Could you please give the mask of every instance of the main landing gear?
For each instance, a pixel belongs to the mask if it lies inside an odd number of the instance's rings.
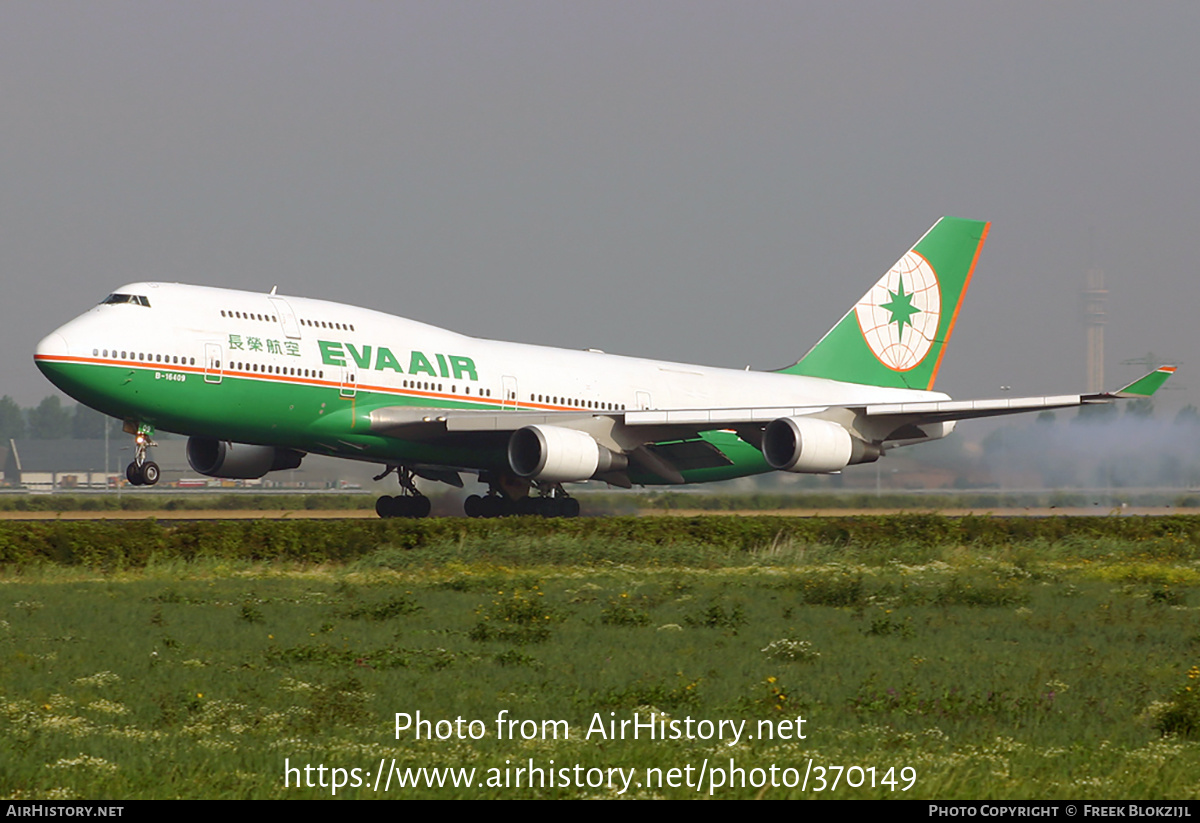
[[[375,509],[380,518],[425,518],[431,513],[431,501],[416,488],[412,471],[401,465],[389,465],[384,472],[372,479],[378,481],[392,473],[396,474],[403,493],[398,496],[383,495],[377,499]]]
[[[580,506],[578,501],[568,496],[559,483],[547,483],[535,482],[540,496],[529,496],[530,482],[510,476],[497,477],[490,474],[481,474],[479,478],[489,484],[489,491],[485,496],[471,495],[464,502],[464,512],[470,518],[490,518],[508,516],[577,517],[580,513]]]
[[[580,513],[580,503],[568,495],[559,483],[533,482],[510,473],[482,472],[479,479],[489,485],[486,496],[472,495],[465,500],[464,509],[467,516],[487,518],[507,516],[578,517]],[[413,470],[395,463],[373,479],[377,481],[395,473],[403,493],[397,496],[384,495],[377,499],[375,509],[380,518],[425,518],[431,513],[431,501],[416,488]],[[537,496],[529,495],[534,486],[538,492]]]
[[[160,467],[154,462],[146,459],[146,451],[148,447],[158,445],[152,441],[153,428],[143,424],[137,426],[135,432],[135,453],[134,460],[126,467],[126,479],[133,486],[153,486],[160,480]]]

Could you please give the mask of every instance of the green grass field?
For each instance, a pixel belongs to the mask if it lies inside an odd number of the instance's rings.
[[[809,522],[788,533],[765,519],[714,518],[646,527],[632,521],[421,525],[359,524],[313,527],[319,556],[305,557],[304,527],[271,537],[268,525],[169,530],[151,524],[88,532],[75,526],[12,526],[0,541],[0,796],[7,798],[307,798],[336,797],[708,797],[1178,799],[1200,796],[1200,522],[1145,521],[1140,531],[1122,520],[1022,527],[961,523],[926,517]],[[633,739],[630,722],[636,719],[676,739]],[[106,540],[153,547],[116,555]]]

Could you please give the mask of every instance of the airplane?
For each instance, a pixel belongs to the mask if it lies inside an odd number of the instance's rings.
[[[1103,403],[1121,397],[1150,397],[1175,370],[1166,365],[1116,392],[960,401],[932,389],[990,224],[945,216],[924,234],[807,354],[792,365],[772,372],[726,369],[482,339],[364,308],[295,296],[145,281],[126,285],[39,341],[35,363],[55,386],[85,405],[124,421],[136,449],[125,475],[132,485],[155,485],[161,470],[145,453],[157,429],[186,435],[191,468],[209,477],[250,479],[297,467],[308,453],[382,464],[378,480],[395,473],[402,493],[377,499],[380,517],[427,517],[431,504],[414,483],[417,477],[463,488],[462,474],[475,474],[488,492],[465,498],[465,514],[476,518],[508,515],[577,516],[581,509],[562,484],[596,480],[620,487],[698,483],[778,471],[827,474],[877,460],[889,450],[947,437],[959,420]]]

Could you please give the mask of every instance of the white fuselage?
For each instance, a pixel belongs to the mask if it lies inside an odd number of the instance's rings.
[[[810,377],[719,368],[475,338],[382,312],[326,301],[197,286],[148,282],[125,285],[116,293],[146,296],[149,306],[130,303],[99,305],[48,335],[38,346],[38,356],[202,375],[206,368],[264,383],[345,388],[348,384],[357,395],[387,396],[426,406],[459,406],[553,410],[712,409],[748,406],[822,406],[946,399],[941,393],[861,385]]]

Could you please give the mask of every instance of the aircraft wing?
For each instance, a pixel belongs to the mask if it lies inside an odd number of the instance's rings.
[[[827,422],[818,425],[849,430],[878,454],[884,449],[944,437],[954,421],[1105,403],[1121,398],[1149,397],[1171,376],[1176,367],[1166,365],[1115,392],[997,399],[814,406],[784,406],[705,409],[597,411],[506,411],[399,407],[383,407],[370,412],[370,431],[384,436],[418,440],[438,439],[461,434],[505,436],[529,426],[550,426],[585,432],[606,449],[626,454],[634,464],[670,483],[684,483],[680,469],[714,466],[730,462],[721,451],[699,438],[704,431],[733,430],[739,438],[762,451],[766,426],[779,419],[814,418]],[[628,481],[620,471],[604,478],[624,486]]]
[[[762,425],[786,417],[828,416],[831,410],[842,409],[882,422],[890,419],[898,423],[918,425],[1055,409],[1110,402],[1115,399],[1149,397],[1175,372],[1175,366],[1164,366],[1115,392],[959,401],[927,401],[839,406],[783,406],[704,409],[598,411],[497,411],[403,407],[387,407],[371,412],[371,430],[387,436],[415,436],[422,431],[459,432],[511,432],[529,425],[553,425],[591,430],[596,420],[610,420],[626,427],[654,429],[652,440],[691,436],[704,431]]]
[[[864,410],[867,417],[912,418],[914,423],[944,422],[996,416],[1033,411],[1055,409],[1110,402],[1115,399],[1151,397],[1176,370],[1175,366],[1163,366],[1117,391],[1086,394],[963,401],[939,401],[866,405]]]
[[[522,411],[500,412],[484,409],[450,409],[426,407],[396,406],[376,409],[370,413],[370,427],[372,432],[387,436],[420,439],[423,434],[458,432],[511,432],[529,425],[542,424],[573,427],[569,424],[604,417],[620,417],[622,413],[579,411],[545,412]]]

